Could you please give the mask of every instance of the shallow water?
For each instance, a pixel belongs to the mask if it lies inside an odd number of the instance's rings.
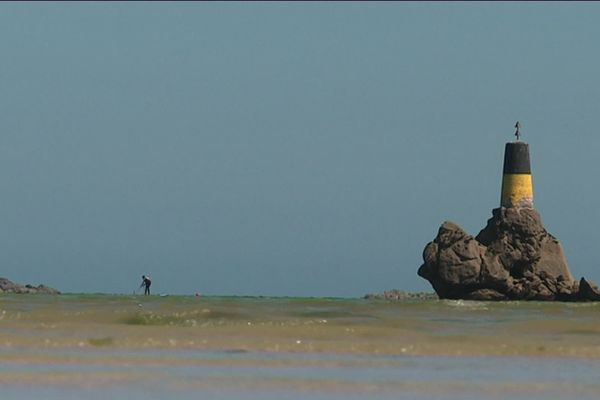
[[[257,298],[232,297],[71,295],[49,296],[2,295],[0,299],[0,385],[3,399],[43,398],[48,399],[98,399],[112,396],[133,399],[190,398],[237,399],[289,399],[404,398],[408,399],[551,398],[596,398],[600,387],[600,303],[569,303],[441,301],[388,302],[353,299]]]

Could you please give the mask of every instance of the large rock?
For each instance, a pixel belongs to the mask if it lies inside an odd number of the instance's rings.
[[[453,222],[443,222],[435,239],[427,244],[423,252],[424,264],[418,269],[418,274],[429,281],[440,298],[490,300],[600,300],[600,292],[596,286],[583,279],[579,282],[575,281],[570,271],[560,243],[544,228],[539,214],[534,208],[494,208],[492,218],[488,219],[487,226],[474,238],[468,234]]]

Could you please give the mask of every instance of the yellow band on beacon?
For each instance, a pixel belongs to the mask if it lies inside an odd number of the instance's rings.
[[[504,174],[502,183],[501,206],[504,207],[531,206],[533,203],[533,193],[532,174]]]
[[[501,194],[501,207],[533,207],[533,190],[531,170],[530,165],[529,148],[527,143],[520,141],[506,143],[504,158],[503,176]]]

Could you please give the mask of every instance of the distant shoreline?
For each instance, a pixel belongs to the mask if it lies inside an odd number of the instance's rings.
[[[0,294],[45,294],[56,295],[60,294],[71,295],[132,295],[125,293],[85,293],[81,292],[75,293],[63,293],[56,289],[42,284],[36,286],[29,284],[21,284],[13,282],[8,279],[0,277]],[[436,300],[440,298],[434,292],[409,292],[396,289],[392,289],[379,293],[370,293],[358,298],[368,300],[381,300],[396,301],[419,300]],[[216,295],[200,296],[192,294],[174,294],[174,296],[218,297],[240,297],[263,298],[290,298],[290,296],[268,296],[260,295],[253,296],[243,295]],[[291,296],[294,298],[336,298],[338,297],[324,296],[320,297],[310,296]],[[150,297],[165,297],[171,295],[161,294],[154,294]],[[137,296],[141,294],[133,294]]]

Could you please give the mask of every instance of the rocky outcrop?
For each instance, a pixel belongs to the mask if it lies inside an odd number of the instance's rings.
[[[424,292],[407,292],[394,289],[392,290],[385,291],[381,293],[366,294],[363,299],[374,300],[405,301],[418,300],[436,300],[440,298],[434,293]]]
[[[37,286],[29,285],[22,285],[12,282],[5,278],[0,278],[0,293],[34,294],[61,294],[58,290],[51,288],[41,284]]]
[[[600,300],[600,292],[596,286],[582,278],[580,282],[575,281],[570,271],[560,243],[543,226],[539,213],[533,208],[510,207],[494,209],[492,218],[488,219],[487,226],[474,238],[453,222],[443,222],[435,239],[426,245],[423,254],[424,262],[418,270],[418,274],[429,281],[440,298],[484,300],[558,300],[567,301]]]

